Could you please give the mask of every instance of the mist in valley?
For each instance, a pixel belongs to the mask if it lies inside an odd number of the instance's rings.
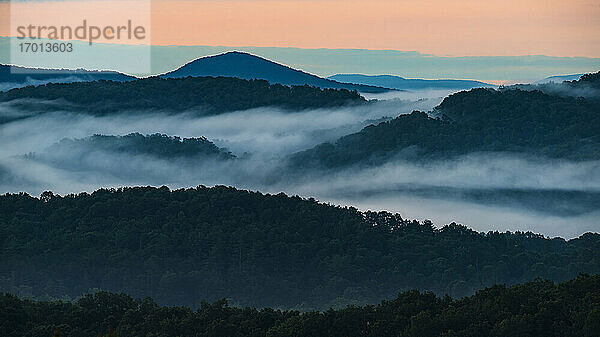
[[[0,125],[0,192],[26,192],[36,196],[47,189],[60,194],[91,192],[99,188],[141,185],[180,187],[227,185],[269,193],[295,194],[335,204],[353,206],[363,210],[386,210],[400,213],[404,218],[431,219],[439,226],[455,221],[481,231],[529,230],[549,236],[574,237],[586,232],[600,230],[600,161],[572,162],[504,153],[477,153],[446,160],[417,163],[391,157],[385,164],[374,167],[357,166],[333,171],[289,172],[286,161],[288,155],[360,130],[364,127],[416,110],[431,111],[450,91],[406,92],[365,96],[380,101],[358,106],[290,112],[275,108],[260,108],[199,118],[191,111],[180,113],[165,111],[124,113],[102,117],[59,111],[31,116],[31,106],[57,102],[12,102],[0,104],[0,119],[17,115],[24,118]],[[95,148],[62,149],[54,145],[64,138],[81,139],[95,134],[112,135],[125,135],[136,132],[143,134],[163,134],[185,138],[203,137],[232,152],[237,158],[230,160],[188,157],[166,158],[140,153],[124,153]]]

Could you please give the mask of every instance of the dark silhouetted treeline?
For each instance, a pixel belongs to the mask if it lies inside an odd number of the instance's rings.
[[[597,104],[600,103],[600,72],[594,73],[581,75],[579,79],[570,81],[564,81],[557,83],[553,79],[561,79],[562,76],[552,77],[550,82],[538,84],[517,84],[505,87],[503,86],[499,87],[499,90],[505,90],[520,89],[530,91],[537,90],[552,95],[578,97],[583,97]]]
[[[481,88],[457,93],[446,98],[434,111],[435,117],[416,111],[379,124],[369,126],[357,133],[342,137],[333,143],[325,143],[291,156],[292,167],[327,167],[332,168],[356,164],[379,164],[394,157],[413,160],[455,156],[476,152],[499,152],[522,153],[538,156],[579,160],[600,160],[600,106],[596,100],[550,95],[537,91],[526,91],[518,89],[498,90]]]
[[[87,295],[74,302],[36,302],[21,299],[9,294],[0,294],[0,331],[3,337],[80,337],[99,336],[144,337],[148,336],[165,337],[193,336],[220,337],[315,337],[404,336],[408,337],[465,336],[517,336],[596,337],[600,331],[600,276],[579,275],[576,279],[558,284],[540,280],[510,287],[498,285],[479,291],[473,296],[460,299],[440,298],[429,292],[409,291],[398,294],[395,299],[381,302],[378,306],[351,306],[336,310],[305,312],[232,307],[224,300],[211,303],[202,303],[197,310],[181,307],[161,307],[150,298],[134,299],[127,295],[103,292]]]
[[[202,301],[229,298],[241,305],[265,306],[303,309],[337,307],[350,303],[375,303],[404,290],[417,289],[455,296],[469,295],[478,289],[497,283],[516,284],[540,277],[556,281],[568,280],[581,272],[600,273],[600,235],[589,233],[568,241],[560,238],[551,239],[531,233],[479,233],[454,223],[438,229],[429,221],[420,222],[402,219],[399,214],[366,212],[319,203],[312,199],[257,193],[221,187],[173,190],[147,187],[99,190],[91,194],[59,196],[46,191],[38,199],[25,194],[5,194],[0,199],[0,290],[23,296],[78,296],[94,289],[128,293],[137,297],[151,296],[161,304],[198,306]]]
[[[599,72],[586,74],[582,75],[579,79],[580,80],[571,81],[567,81],[568,84],[572,87],[590,86],[596,89],[600,89],[600,70]]]
[[[270,84],[264,80],[248,80],[225,77],[194,77],[165,79],[154,77],[126,82],[101,81],[73,83],[57,83],[14,89],[0,93],[0,101],[23,100],[28,99],[25,104],[32,105],[31,99],[47,101],[52,100],[62,100],[63,104],[58,105],[60,109],[97,114],[108,114],[127,110],[130,114],[147,112],[151,110],[161,110],[178,112],[193,109],[195,114],[208,115],[267,106],[271,106],[294,110],[323,107],[334,107],[349,104],[364,103],[365,99],[356,92],[343,89],[323,89],[307,86],[286,86],[278,84]],[[48,105],[29,107],[28,110],[51,109]]]
[[[183,138],[161,134],[143,135],[139,133],[132,133],[124,136],[100,135],[95,135],[80,139],[64,139],[48,148],[46,152],[54,153],[58,152],[67,153],[77,153],[83,151],[104,151],[131,154],[135,155],[139,154],[152,156],[160,158],[171,158],[184,157],[188,158],[201,157],[210,157],[224,159],[228,159],[236,157],[227,150],[219,147],[204,137],[196,138]]]

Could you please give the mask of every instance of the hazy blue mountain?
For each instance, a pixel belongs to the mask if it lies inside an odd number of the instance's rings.
[[[377,86],[402,90],[435,89],[469,89],[481,87],[495,87],[494,85],[474,80],[466,80],[444,79],[436,80],[414,79],[409,79],[398,76],[388,75],[373,75],[351,74],[338,74],[328,77],[329,79],[344,83],[351,83],[356,84]]]
[[[273,62],[268,60],[248,53],[238,52],[230,52],[213,56],[205,57],[194,60],[175,70],[159,76],[166,78],[170,78],[212,76],[235,77],[243,79],[263,79],[273,84],[294,85],[308,85],[323,88],[356,90],[361,92],[376,93],[390,91],[390,89],[375,86],[356,84],[341,83],[333,80],[323,78]]]
[[[134,80],[137,78],[132,76],[113,71],[102,71],[79,69],[75,70],[63,69],[52,69],[30,68],[0,64],[0,84],[4,84],[4,86],[0,86],[0,90],[29,85],[37,85],[54,82],[59,83],[86,82],[100,80],[108,80],[120,82]]]
[[[592,72],[600,68],[600,57],[562,57],[539,55],[501,56],[440,56],[412,51],[389,50],[345,49],[329,49],[325,48],[309,49],[286,47],[236,47],[236,50],[249,53],[323,77],[338,74],[360,73],[367,74],[400,74],[408,78],[465,78],[485,80],[499,80],[526,83],[555,74],[572,74]],[[228,52],[232,47],[220,46],[186,46],[176,45],[162,46],[154,45],[150,47],[152,60],[150,73],[132,74],[145,76],[166,73],[198,58]],[[108,69],[99,62],[116,54],[130,55],[147,52],[147,46],[114,43],[106,44],[97,44],[92,48],[87,48],[87,41],[72,41],[78,53],[78,67],[89,69]],[[0,63],[11,63],[10,46],[17,37],[0,37]],[[130,62],[107,62],[114,66],[113,70],[129,73]],[[38,60],[40,67],[53,67],[53,58]],[[553,70],[551,74],[547,74],[549,69]]]
[[[551,76],[534,82],[531,84],[543,84],[552,82],[557,83],[561,83],[565,81],[574,81],[579,80],[579,79],[583,74],[579,73],[581,74],[561,75]]]

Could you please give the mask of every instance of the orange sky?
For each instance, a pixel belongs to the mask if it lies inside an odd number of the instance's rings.
[[[151,36],[153,44],[297,47],[306,48],[353,48],[411,50],[439,55],[510,55],[541,54],[555,56],[577,56],[600,57],[600,0],[594,0],[338,0],[153,0],[152,5],[152,19]],[[5,19],[8,12],[8,3],[0,3],[0,35],[7,36],[10,30]],[[92,13],[83,14],[89,18]]]

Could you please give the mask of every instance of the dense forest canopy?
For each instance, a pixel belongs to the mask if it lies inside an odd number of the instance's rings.
[[[580,77],[579,80],[569,81],[565,83],[568,83],[571,87],[586,86],[590,86],[597,89],[600,89],[600,71],[598,72],[585,74]]]
[[[541,277],[556,281],[566,280],[581,272],[600,273],[600,235],[589,233],[573,240],[552,239],[531,233],[478,233],[455,223],[438,228],[428,221],[420,222],[402,219],[400,215],[383,212],[361,212],[353,208],[337,207],[283,194],[268,195],[219,186],[174,190],[146,187],[99,190],[91,194],[59,196],[46,191],[38,199],[25,194],[6,194],[0,198],[0,290],[24,296],[78,296],[94,289],[125,292],[137,297],[153,296],[159,303],[198,306],[204,300],[227,298],[244,305],[305,308],[339,307],[349,303],[375,303],[400,291],[412,289],[430,290],[441,295],[465,296],[488,285],[499,283],[514,284]]]
[[[278,84],[271,84],[264,80],[248,80],[224,77],[193,77],[164,79],[155,77],[126,82],[104,81],[69,83],[54,83],[15,89],[0,93],[0,102],[29,100],[48,101],[60,100],[64,103],[55,108],[45,105],[36,109],[57,109],[91,113],[98,115],[109,114],[121,111],[132,113],[151,110],[182,111],[193,109],[195,114],[206,115],[269,106],[293,110],[324,107],[335,107],[366,102],[366,100],[355,91],[328,89],[306,86],[286,86]]]
[[[436,336],[468,337],[479,336],[515,336],[596,337],[600,329],[600,276],[581,275],[574,279],[558,284],[540,280],[510,287],[498,285],[479,291],[474,295],[463,299],[440,298],[429,292],[408,291],[399,294],[392,300],[386,300],[375,306],[350,306],[343,309],[320,312],[304,312],[232,307],[224,300],[201,304],[197,311],[184,307],[161,307],[150,298],[134,299],[127,295],[102,292],[87,295],[74,302],[49,301],[37,302],[21,299],[9,294],[0,294],[0,329],[4,337],[77,337],[101,336],[110,337],[167,337],[190,336],[215,337],[301,337],[338,336],[342,337],[367,336],[431,337]]]
[[[101,135],[97,134],[92,136],[80,139],[64,139],[48,148],[44,153],[51,154],[59,152],[66,153],[75,153],[87,151],[102,151],[124,153],[134,155],[147,155],[159,158],[177,158],[181,157],[190,158],[205,157],[225,159],[235,158],[228,150],[218,147],[213,143],[204,137],[196,138],[183,138],[161,134],[143,135],[139,133],[132,133],[124,136]],[[38,157],[34,153],[33,157]]]
[[[563,158],[575,160],[595,160],[600,158],[600,105],[593,99],[551,95],[540,92],[515,89],[498,90],[480,88],[449,95],[431,114],[416,111],[379,124],[369,126],[357,133],[342,137],[333,143],[325,143],[291,156],[292,165],[303,167],[337,167],[360,163],[379,164],[393,158],[425,159],[454,156],[476,152],[515,152],[555,158]],[[587,76],[582,76],[582,81],[586,81]]]

